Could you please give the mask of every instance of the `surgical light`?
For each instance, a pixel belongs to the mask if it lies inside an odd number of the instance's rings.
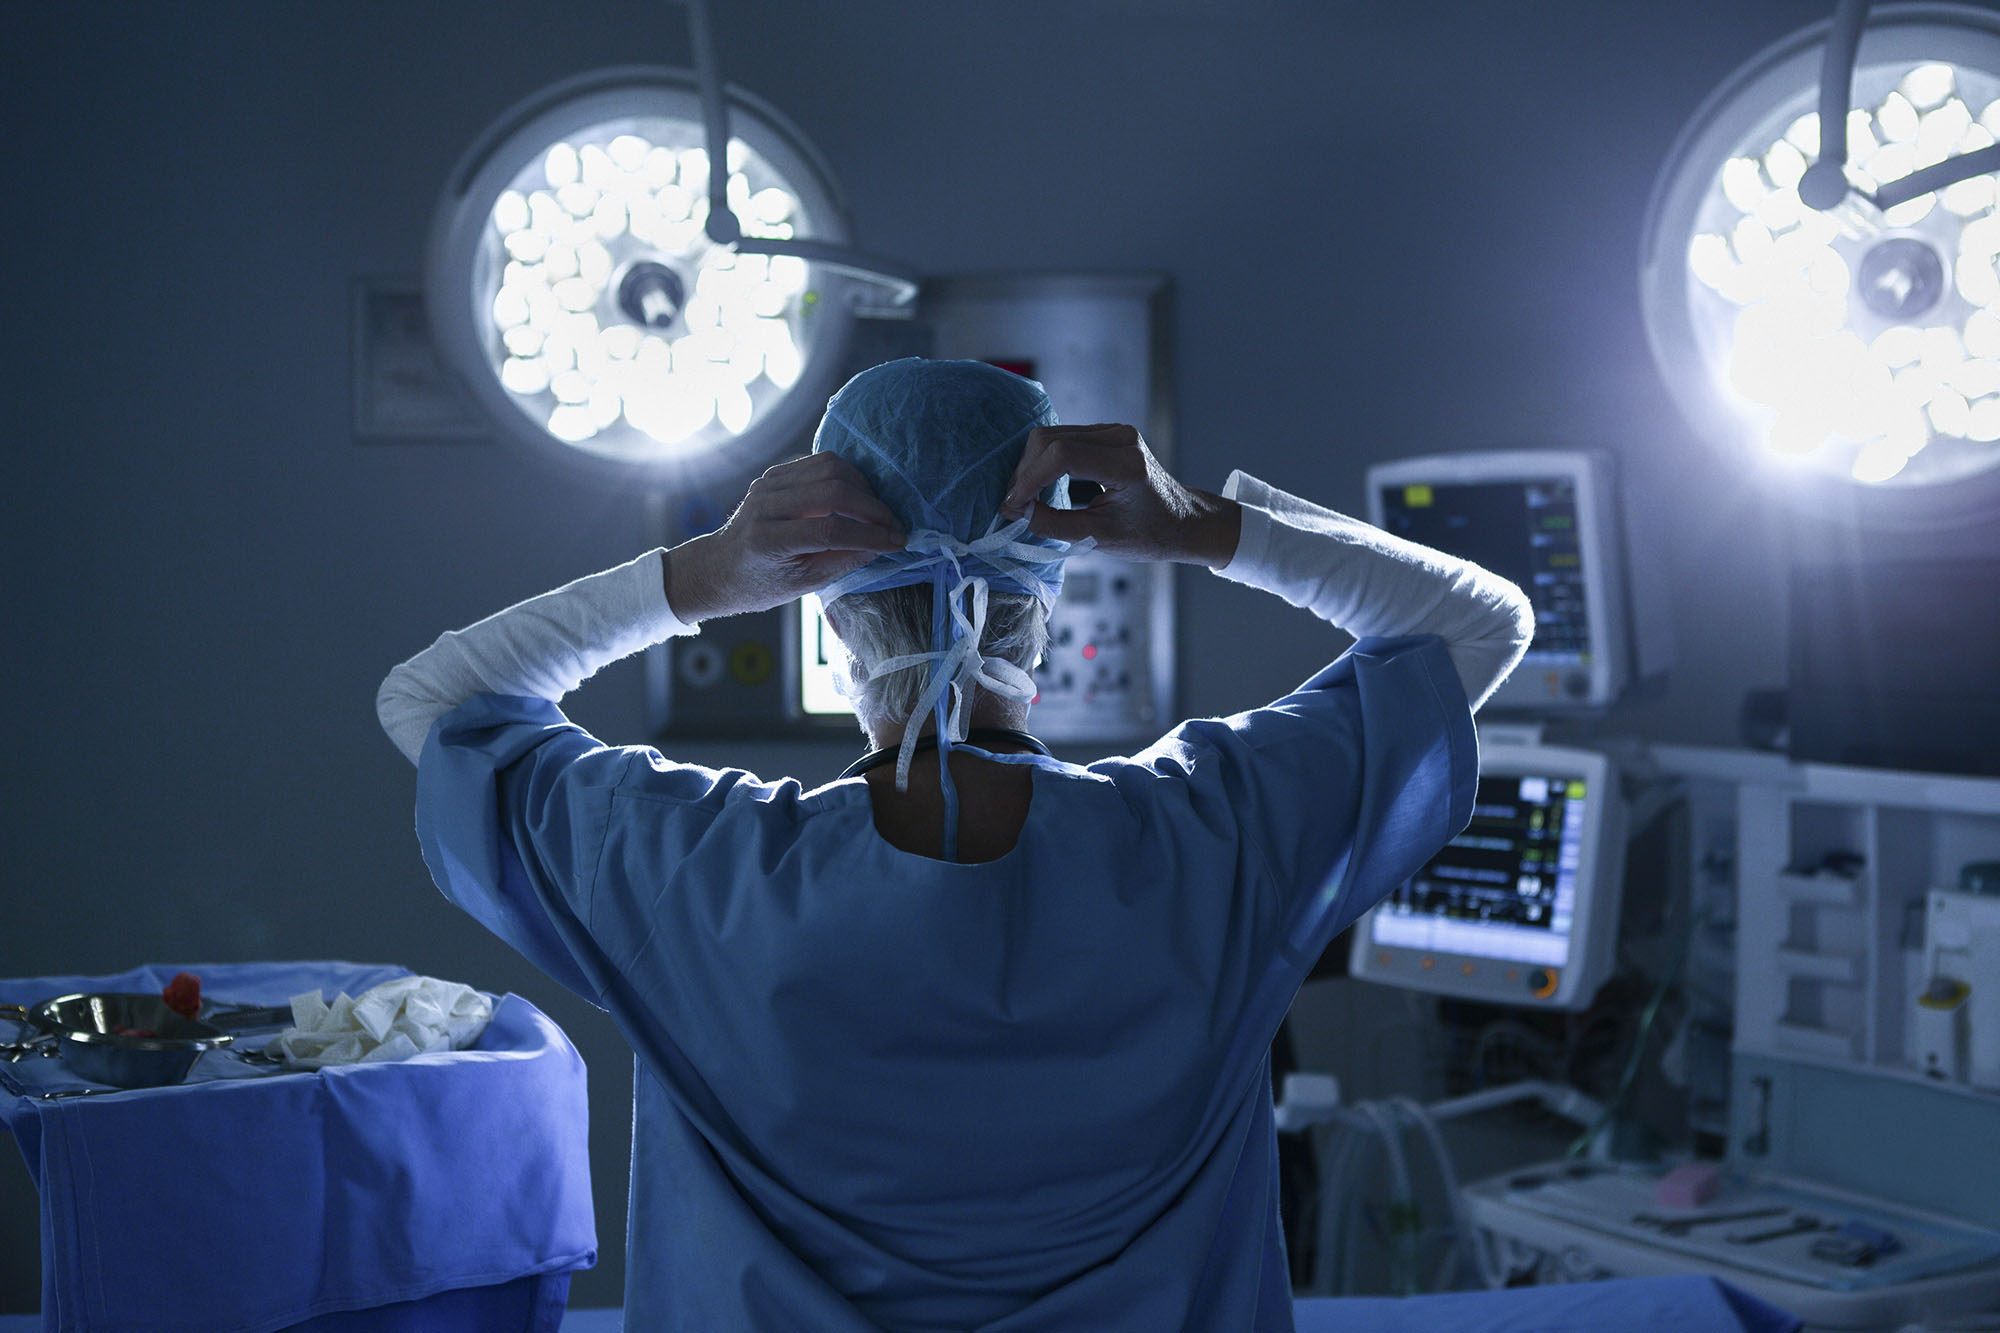
[[[1778,470],[1780,489],[1800,496],[1861,505],[1888,522],[1919,523],[1979,513],[2000,487],[2000,229],[1993,170],[2000,169],[2000,15],[1955,4],[1894,5],[1868,17],[1866,4],[1843,0],[1834,19],[1788,37],[1744,65],[1698,110],[1666,162],[1649,207],[1642,256],[1642,301],[1653,355],[1683,410],[1708,440]],[[1838,125],[1838,134],[1823,146],[1822,122]]]
[[[512,435],[613,475],[687,484],[754,471],[800,438],[845,370],[844,351],[854,317],[905,313],[917,286],[895,266],[849,249],[844,206],[812,145],[774,109],[738,89],[724,90],[715,68],[704,3],[688,5],[698,71],[630,66],[583,75],[545,91],[507,113],[455,168],[433,224],[427,267],[427,298],[435,341],[488,413]]]
[[[519,436],[625,470],[699,472],[710,455],[748,467],[806,426],[810,405],[795,391],[804,379],[832,385],[853,313],[847,302],[828,298],[827,277],[803,262],[773,270],[763,255],[755,268],[704,232],[709,186],[700,101],[691,81],[668,70],[631,69],[592,75],[554,89],[511,114],[454,179],[434,230],[429,289],[435,336],[491,415]],[[743,100],[735,109],[732,187],[766,203],[742,220],[746,237],[773,232],[780,197],[792,226],[832,241],[845,241],[845,221],[831,186],[804,144],[773,112]]]

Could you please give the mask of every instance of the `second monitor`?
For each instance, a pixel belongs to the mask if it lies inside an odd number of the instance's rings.
[[[1609,758],[1563,746],[1497,744],[1483,738],[1477,793],[1470,825],[1366,916],[1356,930],[1350,964],[1352,975],[1386,984],[1494,1003],[1574,1010],[1586,1007],[1612,969],[1622,877],[1624,810]]]
[[[1609,458],[1588,452],[1508,451],[1419,457],[1368,469],[1369,519],[1394,535],[1472,561],[1520,586],[1534,603],[1535,637],[1521,665],[1490,699],[1489,708],[1552,711],[1603,708],[1614,702],[1633,674],[1624,554]]]

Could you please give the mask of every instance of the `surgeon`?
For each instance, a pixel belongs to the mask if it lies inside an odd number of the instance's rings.
[[[862,372],[830,401],[810,456],[766,471],[721,530],[562,587],[451,634],[389,673],[377,700],[384,729],[418,768],[417,825],[424,856],[442,891],[553,977],[611,1014],[637,1054],[625,1325],[630,1330],[1091,1330],[1288,1330],[1294,1319],[1278,1207],[1268,1048],[1302,980],[1330,940],[1466,825],[1478,767],[1471,713],[1518,662],[1533,628],[1527,600],[1507,581],[1235,473],[1220,496],[1179,484],[1129,425],[1061,426],[1039,384],[980,363],[903,360]],[[1067,556],[1086,545],[1123,559],[1193,563],[1280,596],[1359,640],[1291,694],[1229,717],[1185,721],[1139,753],[1080,765],[1055,759],[1031,733],[1032,676]],[[715,619],[777,606],[818,591],[847,650],[847,686],[873,751],[827,786],[681,763],[647,746],[609,746],[566,719],[557,702],[606,664]],[[1100,488],[1079,508],[1067,496],[1078,481]]]

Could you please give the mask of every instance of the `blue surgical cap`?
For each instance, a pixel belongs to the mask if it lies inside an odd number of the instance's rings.
[[[928,582],[941,543],[921,539],[930,533],[966,548],[958,563],[1004,590],[1034,594],[1048,606],[1060,592],[1066,544],[1031,534],[1023,524],[1003,524],[997,515],[1033,427],[1058,424],[1056,414],[1041,384],[980,361],[904,358],[859,373],[833,396],[814,438],[813,451],[835,453],[855,465],[913,538],[911,547],[879,557],[820,594],[827,601],[849,593]],[[1066,477],[1042,491],[1041,501],[1055,507],[1068,507]],[[984,557],[1003,548],[1017,548],[1005,564]],[[1013,527],[1004,543],[993,538]]]
[[[957,808],[947,763],[951,742],[965,740],[974,685],[1025,701],[1036,693],[1033,679],[1017,665],[979,654],[990,589],[1032,594],[1048,608],[1061,590],[1063,559],[1083,546],[1035,536],[1024,518],[1005,522],[998,512],[1033,427],[1058,423],[1042,385],[980,361],[909,358],[880,365],[853,377],[830,401],[812,446],[851,461],[903,524],[909,539],[905,548],[879,557],[821,591],[822,600],[900,586],[927,584],[933,588],[932,651],[892,658],[871,667],[878,674],[927,666],[928,684],[906,725],[897,765],[897,786],[904,787],[924,715],[935,715],[946,811],[944,855],[954,856]],[[1066,477],[1041,492],[1043,504],[1069,506]]]

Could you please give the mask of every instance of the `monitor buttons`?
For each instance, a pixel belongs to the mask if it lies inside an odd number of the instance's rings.
[[[1538,998],[1546,999],[1554,995],[1559,985],[1559,974],[1556,969],[1544,968],[1535,968],[1528,973],[1527,980],[1530,992]]]

